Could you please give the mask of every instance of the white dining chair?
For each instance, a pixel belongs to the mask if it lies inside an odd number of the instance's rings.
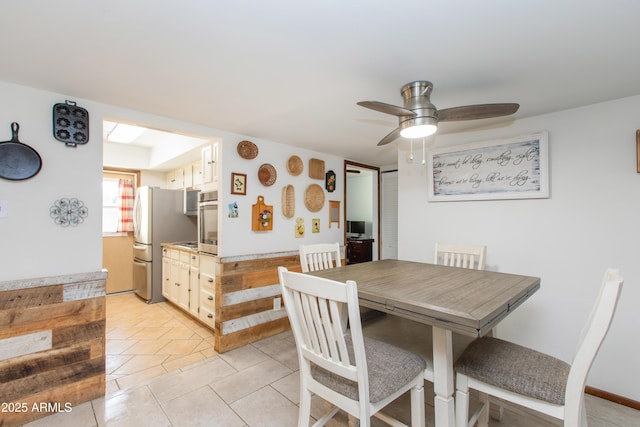
[[[435,243],[435,257],[434,262],[435,264],[481,270],[485,270],[485,265],[486,251],[487,247],[483,245],[470,245],[448,244],[443,244]]]
[[[304,273],[332,268],[340,267],[342,263],[339,243],[326,243],[302,245],[299,246],[299,253],[301,268]]]
[[[312,393],[334,405],[329,412],[316,421],[315,426],[325,425],[340,409],[359,420],[361,426],[369,426],[371,416],[375,416],[392,425],[405,425],[379,411],[410,389],[411,411],[411,426],[425,426],[423,374],[426,364],[420,356],[386,343],[363,337],[361,327],[356,283],[352,281],[338,282],[301,273],[291,272],[280,266],[278,272],[284,302],[296,342],[300,369],[300,402],[298,427],[308,426],[310,415]],[[344,333],[343,319],[340,313],[340,303],[346,306],[350,328],[349,333]]]
[[[605,274],[598,297],[579,339],[575,356],[570,364],[546,354],[506,341],[490,337],[478,339],[468,347],[455,364],[457,373],[456,408],[456,419],[457,427],[473,426],[477,420],[479,427],[488,427],[487,405],[491,396],[511,402],[564,421],[564,427],[587,426],[584,396],[586,378],[595,357],[608,331],[617,305],[623,282],[617,270],[609,269]],[[481,405],[469,420],[469,389],[480,391]]]

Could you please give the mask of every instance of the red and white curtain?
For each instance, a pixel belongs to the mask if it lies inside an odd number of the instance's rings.
[[[128,179],[119,179],[118,203],[119,207],[118,214],[118,219],[117,232],[128,232],[133,231],[133,219],[134,193],[132,180]]]

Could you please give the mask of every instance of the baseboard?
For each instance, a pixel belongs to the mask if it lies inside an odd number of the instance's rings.
[[[585,393],[625,406],[638,410],[640,410],[640,402],[602,390],[589,386],[585,386]]]

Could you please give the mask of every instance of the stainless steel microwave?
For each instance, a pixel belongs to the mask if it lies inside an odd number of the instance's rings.
[[[199,198],[200,190],[196,189],[184,189],[184,214],[190,216],[197,216],[198,212]]]

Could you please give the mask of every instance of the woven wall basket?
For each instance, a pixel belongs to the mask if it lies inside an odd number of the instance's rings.
[[[293,185],[286,185],[282,191],[282,211],[283,215],[287,218],[292,218],[295,214],[295,190]]]
[[[310,212],[317,212],[321,210],[324,204],[325,200],[325,196],[323,188],[317,184],[310,184],[305,191],[304,200],[305,205]]]

